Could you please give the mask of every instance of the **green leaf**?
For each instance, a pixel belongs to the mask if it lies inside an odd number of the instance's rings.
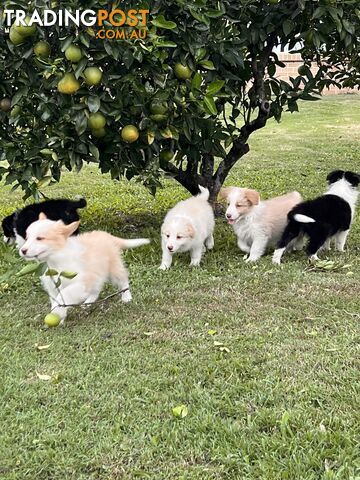
[[[70,280],[76,277],[78,274],[77,272],[67,271],[62,271],[61,273],[60,271],[60,276]]]
[[[48,268],[48,269],[45,273],[46,276],[50,276],[52,277],[58,275],[58,271],[57,271],[54,269]]]
[[[204,103],[204,108],[212,115],[217,115],[217,110],[214,99],[211,97],[207,95],[204,98],[203,105]]]
[[[213,96],[221,90],[225,83],[225,81],[223,80],[217,80],[210,83],[206,90],[207,95],[209,95]]]
[[[96,161],[97,162],[98,162],[100,157],[99,150],[94,144],[89,144],[89,150],[92,155]]]
[[[97,113],[100,108],[101,102],[99,97],[94,95],[92,95],[87,98],[87,105],[91,113]]]
[[[176,43],[172,41],[166,40],[157,39],[156,42],[156,46],[160,48],[176,48],[177,46],[177,44]]]
[[[175,22],[171,21],[167,21],[163,15],[160,15],[150,22],[155,26],[160,28],[169,29],[175,29],[177,26]]]
[[[20,277],[26,275],[35,273],[38,269],[39,267],[39,263],[30,263],[22,268],[19,272],[17,272],[16,276]]]
[[[212,61],[208,60],[203,60],[198,63],[203,67],[208,70],[215,70],[215,67]]]
[[[294,23],[290,20],[286,19],[288,20],[285,20],[282,26],[285,36],[287,36],[291,33],[294,28]]]
[[[200,90],[200,89],[202,82],[202,76],[200,73],[196,72],[193,77],[192,80],[191,85],[191,89],[194,90]]]

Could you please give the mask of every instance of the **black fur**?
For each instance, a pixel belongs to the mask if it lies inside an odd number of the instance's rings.
[[[62,220],[65,224],[69,224],[80,219],[77,209],[86,207],[86,200],[84,199],[73,201],[65,199],[52,199],[39,203],[29,205],[7,217],[3,219],[2,226],[5,236],[12,239],[15,239],[15,230],[19,235],[25,239],[26,235],[26,231],[30,224],[37,221],[41,212],[45,214],[50,220]],[[77,234],[78,230],[74,233]]]
[[[294,207],[288,214],[288,223],[276,248],[286,248],[290,242],[299,236],[307,235],[309,238],[309,242],[307,246],[307,252],[308,256],[315,255],[328,239],[338,233],[346,231],[350,228],[352,217],[351,207],[347,201],[337,195],[327,194],[312,200],[302,202]],[[327,177],[328,184],[333,184],[339,181],[343,178],[355,189],[360,183],[360,175],[356,173],[348,171],[337,170],[332,172]],[[305,223],[298,221],[294,218],[296,214],[305,215],[316,221],[311,223]]]
[[[351,209],[349,203],[335,195],[326,195],[315,199],[303,202],[295,206],[288,214],[288,223],[278,244],[278,248],[284,248],[294,239],[300,234],[307,234],[310,240],[307,247],[307,255],[314,255],[325,242],[329,238],[339,232],[350,229],[351,217]],[[305,215],[314,219],[316,223],[302,223],[295,220],[294,215],[299,214]]]

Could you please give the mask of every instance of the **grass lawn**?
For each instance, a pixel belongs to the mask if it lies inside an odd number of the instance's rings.
[[[134,300],[128,306],[113,298],[89,314],[73,309],[64,328],[48,330],[43,325],[43,316],[49,311],[48,300],[35,278],[26,277],[0,285],[0,472],[1,480],[111,480],[120,479],[193,480],[224,479],[279,480],[360,479],[358,406],[359,394],[360,214],[356,217],[344,254],[331,253],[324,256],[352,265],[346,272],[307,272],[304,253],[286,256],[282,267],[273,267],[269,254],[254,265],[245,264],[231,228],[221,219],[216,220],[215,249],[207,254],[200,269],[190,269],[188,255],[177,257],[170,272],[158,271],[161,258],[159,228],[165,211],[188,193],[169,180],[154,198],[136,182],[114,182],[98,173],[95,167],[87,167],[78,175],[65,173],[60,184],[45,191],[50,197],[85,195],[89,205],[83,216],[83,229],[102,228],[124,237],[151,236],[152,245],[126,252]],[[273,121],[251,138],[251,152],[236,166],[226,183],[258,188],[265,198],[295,189],[308,198],[324,191],[328,171],[338,168],[360,170],[360,96],[339,96],[301,104],[300,114],[285,114],[281,125]],[[22,204],[21,194],[1,185],[0,210],[1,217]],[[0,275],[9,269],[11,257],[5,245],[0,246]],[[189,413],[183,418],[175,418],[172,408],[186,404]],[[37,374],[51,375],[51,381],[41,380]],[[39,352],[35,344],[51,346]]]

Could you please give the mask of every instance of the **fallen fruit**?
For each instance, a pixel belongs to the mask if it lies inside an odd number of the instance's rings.
[[[46,315],[44,321],[45,325],[46,325],[51,328],[54,327],[58,326],[60,323],[61,319],[59,315],[52,313],[50,313]]]

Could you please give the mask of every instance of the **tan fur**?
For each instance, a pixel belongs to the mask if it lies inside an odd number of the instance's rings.
[[[247,200],[251,206],[256,205],[258,205],[260,201],[260,194],[256,190],[246,189],[244,191],[244,195]]]

